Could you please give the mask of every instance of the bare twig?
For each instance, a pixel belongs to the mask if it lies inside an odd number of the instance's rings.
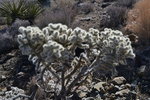
[[[66,74],[65,79],[70,78],[70,76],[71,76],[76,72],[79,67],[80,69],[81,61],[82,57],[80,57],[80,58],[77,65],[75,67],[72,72],[69,72],[71,73],[67,75]]]

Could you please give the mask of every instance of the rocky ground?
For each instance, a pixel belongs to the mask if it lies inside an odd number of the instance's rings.
[[[73,100],[77,100],[82,98],[84,100],[150,100],[150,65],[150,45],[144,46],[142,46],[137,43],[133,45],[135,50],[134,51],[137,57],[133,60],[128,59],[127,61],[127,65],[120,65],[116,67],[118,73],[114,76],[112,78],[111,72],[107,71],[104,72],[104,74],[102,73],[95,78],[97,78],[91,87],[91,90],[88,90],[87,87],[81,87],[81,88],[78,92],[79,96],[75,96]],[[16,37],[18,33],[18,30],[17,32],[19,26],[28,26],[30,22],[26,21],[16,20],[16,22],[10,26],[5,25],[5,22],[2,22],[0,26],[0,81],[0,99],[5,98],[4,100],[7,100],[13,96],[18,96],[19,93],[25,94],[28,89],[27,85],[30,80],[31,77],[35,75],[35,71],[34,66],[31,62],[28,61],[28,57],[27,56],[23,56],[18,48],[18,43],[17,45]],[[113,5],[115,5],[115,2],[105,2],[102,0],[87,0],[84,2],[82,2],[78,4],[79,8],[80,8],[79,13],[75,18],[75,19],[72,23],[72,27],[77,27],[77,26],[87,30],[88,28],[93,27],[98,29],[101,30],[105,27],[103,24],[104,19],[108,19],[104,17],[108,17],[106,12],[107,8]],[[120,25],[115,28],[116,29],[122,29],[120,28],[124,25]]]

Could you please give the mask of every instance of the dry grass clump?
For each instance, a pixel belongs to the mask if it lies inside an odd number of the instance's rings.
[[[150,42],[150,1],[148,0],[142,0],[138,2],[137,2],[132,10],[128,13],[128,19],[127,24],[126,28],[125,26],[126,30],[130,30],[132,33],[136,34],[139,38],[139,42],[149,44]]]
[[[46,10],[40,15],[35,19],[35,23],[38,27],[42,28],[46,26],[49,23],[60,23],[64,24],[68,26],[71,26],[71,24],[75,17],[77,13],[77,10],[75,6],[75,2],[74,2],[70,0],[56,0],[54,3],[56,4],[51,4],[51,7],[50,8],[46,8]]]

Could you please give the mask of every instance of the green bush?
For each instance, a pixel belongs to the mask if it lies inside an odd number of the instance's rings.
[[[24,19],[29,20],[30,23],[33,23],[33,20],[44,10],[38,5],[40,4],[29,3],[26,9],[24,14],[23,15],[21,19]]]
[[[9,1],[11,0],[4,0],[6,1],[2,0],[4,1],[0,2],[0,15],[7,18],[7,22],[8,24],[12,24],[16,19],[16,18],[29,20],[31,22],[35,17],[41,13],[43,9],[36,3],[36,4],[30,1],[29,3],[29,1],[21,0],[15,0]]]

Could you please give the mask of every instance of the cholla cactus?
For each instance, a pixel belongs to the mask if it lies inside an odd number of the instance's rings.
[[[20,27],[19,30],[22,34],[18,36],[18,41],[20,45],[21,46],[19,46],[23,54],[28,55],[29,55],[29,60],[31,60],[36,66],[37,70],[41,72],[41,79],[49,85],[49,86],[50,87],[46,89],[54,90],[53,91],[56,95],[56,99],[65,98],[66,95],[76,90],[77,86],[75,89],[76,84],[81,84],[85,81],[89,74],[93,72],[93,70],[101,66],[106,66],[110,65],[114,66],[119,63],[125,62],[126,57],[127,58],[134,58],[135,56],[132,49],[131,44],[131,43],[128,37],[123,35],[120,31],[108,29],[103,30],[105,31],[100,32],[96,29],[90,28],[88,32],[78,27],[74,29],[75,30],[69,28],[65,25],[59,24],[54,24],[50,23],[48,26],[41,30],[37,27]],[[81,53],[79,57],[76,56],[75,51],[77,47],[85,50]],[[49,81],[47,78],[45,77],[49,77]]]

